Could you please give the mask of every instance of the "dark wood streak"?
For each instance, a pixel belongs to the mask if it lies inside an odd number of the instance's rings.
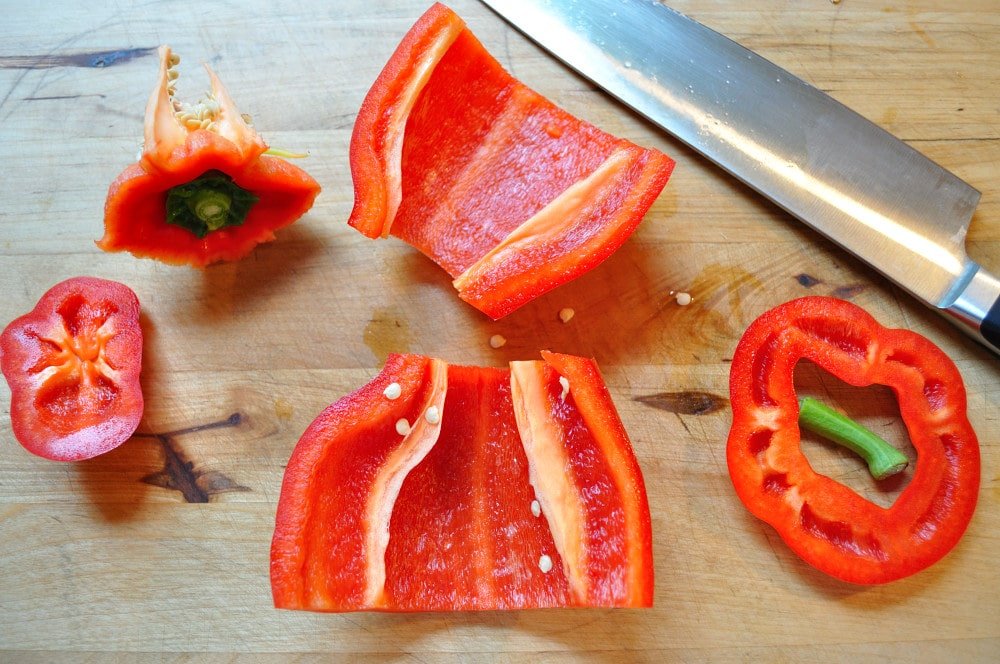
[[[823,282],[819,279],[814,277],[806,273],[801,273],[795,276],[796,281],[801,285],[807,288],[810,288]]]
[[[848,285],[837,287],[831,292],[831,296],[841,299],[849,300],[860,294],[866,290],[866,286],[862,284],[848,284]]]
[[[73,95],[34,96],[24,97],[22,101],[50,101],[63,100],[78,99],[90,97],[96,97],[102,99],[106,98],[106,95],[102,94],[75,94]]]
[[[175,438],[184,435],[213,429],[234,427],[240,424],[243,418],[237,411],[224,420],[164,433],[136,433],[135,437],[152,438],[159,442],[165,454],[164,469],[141,478],[142,482],[167,489],[179,491],[187,503],[208,503],[213,495],[228,492],[245,492],[251,490],[247,487],[240,485],[220,471],[196,469],[193,461],[187,460],[184,451]]]
[[[0,69],[44,69],[62,67],[102,68],[127,62],[136,58],[154,54],[157,50],[156,46],[143,48],[119,49],[104,51],[94,51],[69,54],[57,54],[14,56],[0,56]]]
[[[717,412],[727,407],[729,403],[728,399],[711,393],[700,391],[687,391],[683,392],[666,392],[635,397],[634,400],[650,407],[678,414],[693,415],[705,415]]]

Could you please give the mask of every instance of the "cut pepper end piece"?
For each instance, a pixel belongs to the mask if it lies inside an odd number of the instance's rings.
[[[202,267],[220,261],[235,261],[247,255],[256,245],[273,240],[275,231],[296,221],[311,208],[321,186],[302,169],[277,157],[262,155],[268,146],[241,114],[215,73],[206,66],[212,90],[208,97],[192,107],[175,101],[172,90],[178,59],[166,45],[160,49],[159,80],[146,108],[144,151],[138,162],[127,167],[110,185],[105,205],[104,235],[96,244],[104,251],[127,251],[138,257],[153,258],[168,264]],[[229,181],[230,190],[210,183],[216,174]],[[198,191],[199,182],[204,183],[206,189]]]
[[[32,311],[11,322],[0,336],[0,365],[11,390],[11,424],[16,439],[31,453],[51,460],[74,461],[92,458],[116,448],[130,438],[140,423],[144,406],[140,380],[143,336],[139,320],[139,302],[134,292],[122,283],[90,277],[76,277],[56,284],[41,297]]]

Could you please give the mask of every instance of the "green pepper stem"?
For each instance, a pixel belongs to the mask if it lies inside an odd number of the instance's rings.
[[[209,231],[216,230],[225,225],[228,218],[232,200],[226,193],[211,189],[201,189],[192,196],[189,204],[190,208],[198,218],[205,223]]]
[[[809,397],[805,397],[799,400],[799,424],[804,427],[859,454],[867,462],[871,475],[877,480],[882,480],[904,470],[908,464],[908,459],[898,450],[873,432],[842,414]]]
[[[250,209],[260,200],[257,196],[239,186],[227,175],[218,171],[209,171],[191,181],[174,187],[168,191],[165,203],[166,222],[184,228],[200,238],[204,238],[207,234],[221,229],[244,224]]]
[[[269,148],[263,153],[266,155],[276,156],[286,158],[305,158],[310,155],[307,153],[294,152],[280,148]]]

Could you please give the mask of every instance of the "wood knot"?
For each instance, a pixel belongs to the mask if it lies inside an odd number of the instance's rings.
[[[664,392],[636,397],[634,400],[650,407],[669,412],[688,415],[705,415],[717,412],[728,406],[728,399],[714,394],[702,391],[685,391],[683,392]]]

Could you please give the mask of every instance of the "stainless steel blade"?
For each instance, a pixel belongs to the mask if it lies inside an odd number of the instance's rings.
[[[733,41],[654,0],[482,0],[487,5],[564,62],[794,215],[863,259],[917,297],[947,313],[995,351],[1000,342],[991,330],[1000,322],[1000,282],[967,257],[964,236],[981,194],[962,180],[826,94]]]

